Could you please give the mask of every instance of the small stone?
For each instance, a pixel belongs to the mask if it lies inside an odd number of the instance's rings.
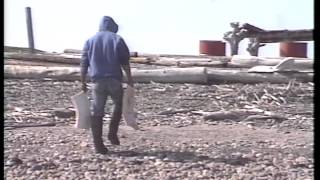
[[[128,137],[124,134],[120,134],[119,137],[122,138],[126,138]]]
[[[18,165],[23,163],[22,160],[18,159],[20,158],[15,157],[13,158],[12,158],[6,161],[5,165],[7,166],[11,166]]]
[[[97,165],[92,164],[88,166],[88,170],[91,171],[96,171],[98,169],[98,165]]]
[[[156,160],[154,164],[155,166],[159,166],[163,164],[163,162],[161,160],[157,159]]]
[[[25,109],[18,107],[14,107],[14,110],[18,112],[21,112]]]
[[[230,145],[234,148],[237,148],[238,144],[237,143],[233,143]]]
[[[66,160],[66,156],[64,155],[60,155],[58,156],[59,160]]]
[[[154,160],[158,157],[152,156],[144,156],[148,158],[146,159],[153,160]]]
[[[273,166],[268,166],[264,169],[268,172],[272,172],[271,173],[275,171],[276,168]]]
[[[248,125],[246,126],[251,129],[256,129],[250,124]]]
[[[288,154],[288,158],[289,160],[293,160],[294,159],[294,155],[292,154]]]
[[[270,145],[269,148],[276,148],[278,146],[276,145]]]
[[[253,167],[252,170],[255,171],[261,171],[265,170],[265,166],[264,165],[260,165],[260,166]]]
[[[308,164],[308,160],[304,157],[301,156],[297,158],[296,157],[295,161],[297,164],[302,165]]]
[[[62,108],[58,108],[54,110],[54,115],[59,118],[70,118],[75,116],[75,111],[70,110]]]
[[[247,159],[252,159],[253,157],[253,155],[251,154],[244,154],[240,157]]]
[[[68,142],[68,141],[64,139],[60,140],[59,139],[59,143],[63,143],[61,144],[66,143]]]
[[[84,176],[89,179],[91,179],[90,176],[90,171],[89,173],[88,171],[84,173]]]
[[[43,166],[38,164],[37,164],[33,166],[32,166],[30,170],[35,171],[42,170]]]
[[[256,156],[255,157],[259,158],[262,157],[263,154],[262,153],[258,153],[254,155]]]
[[[89,146],[88,142],[81,142],[80,147],[89,147]]]
[[[215,145],[221,145],[223,143],[221,141],[217,141],[216,140]]]
[[[49,113],[39,113],[40,116],[49,117],[51,117],[53,115]]]
[[[244,172],[244,168],[242,167],[238,167],[237,166],[236,171],[238,174],[242,174]]]

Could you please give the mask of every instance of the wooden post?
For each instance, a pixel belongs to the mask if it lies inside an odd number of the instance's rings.
[[[32,22],[31,9],[30,7],[26,7],[26,20],[27,24],[28,38],[29,48],[32,54],[34,51],[34,42],[33,33]]]

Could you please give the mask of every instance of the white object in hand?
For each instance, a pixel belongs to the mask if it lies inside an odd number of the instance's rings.
[[[136,130],[140,129],[139,128],[136,122],[136,117],[137,115],[135,111],[134,110],[134,105],[135,101],[134,96],[134,88],[130,86],[127,86],[127,87],[124,91],[123,99],[122,114],[125,121],[127,125],[131,127]]]
[[[71,97],[72,102],[75,107],[76,111],[76,122],[75,126],[76,128],[85,129],[90,129],[90,121],[91,117],[90,104],[87,94],[85,92],[81,92]]]

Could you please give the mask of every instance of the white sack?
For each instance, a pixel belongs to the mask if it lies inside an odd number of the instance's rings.
[[[85,92],[81,92],[71,97],[72,102],[76,110],[76,122],[75,126],[76,128],[85,129],[90,129],[90,121],[91,117],[90,104],[87,94]]]
[[[131,127],[136,130],[140,129],[139,128],[136,122],[136,117],[137,115],[135,111],[134,110],[134,105],[135,101],[134,96],[134,88],[130,86],[127,86],[127,87],[124,91],[123,99],[122,114],[125,121],[127,125]]]

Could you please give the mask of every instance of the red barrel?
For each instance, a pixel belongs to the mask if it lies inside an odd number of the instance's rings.
[[[199,48],[200,54],[202,54],[214,56],[225,56],[225,46],[226,48],[225,42],[219,41],[213,41],[205,40],[201,40],[200,43],[200,50]]]
[[[280,45],[280,56],[283,57],[299,57],[306,58],[307,56],[307,43],[299,42],[281,42]]]

